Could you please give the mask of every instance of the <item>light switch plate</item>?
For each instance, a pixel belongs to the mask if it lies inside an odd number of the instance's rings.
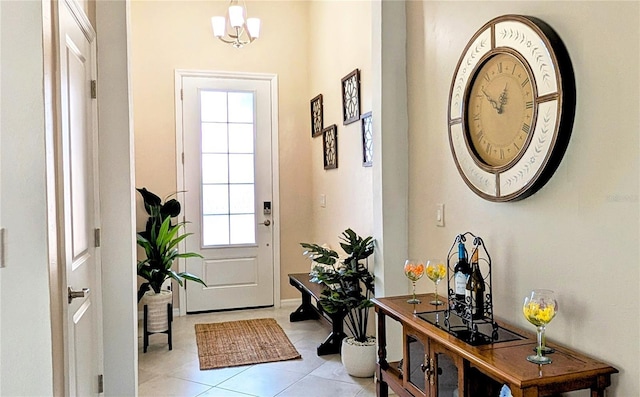
[[[445,226],[444,217],[444,204],[437,204],[436,207],[436,226],[440,227],[444,227]]]

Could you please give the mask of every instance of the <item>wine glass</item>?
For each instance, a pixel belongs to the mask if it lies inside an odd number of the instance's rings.
[[[447,271],[446,267],[443,260],[438,259],[432,259],[427,261],[426,272],[427,276],[430,280],[434,282],[435,286],[435,299],[429,303],[436,306],[444,304],[444,302],[438,299],[438,285],[440,281],[446,277]]]
[[[548,364],[552,362],[550,358],[542,355],[544,350],[545,328],[548,323],[554,318],[558,310],[558,304],[553,291],[545,289],[537,289],[532,291],[529,296],[525,297],[523,308],[523,314],[528,321],[537,327],[537,342],[536,355],[531,355],[527,357],[528,361],[538,364]]]
[[[408,303],[417,304],[422,302],[416,298],[415,287],[415,282],[423,276],[424,272],[424,265],[423,261],[407,259],[405,262],[404,269],[405,276],[412,282],[413,290],[413,297],[406,302]]]

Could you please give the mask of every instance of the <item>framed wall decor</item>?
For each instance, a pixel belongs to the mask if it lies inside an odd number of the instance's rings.
[[[310,100],[311,120],[311,133],[312,137],[316,137],[322,135],[323,131],[323,98],[322,93]]]
[[[323,147],[324,169],[334,169],[338,168],[338,151],[337,130],[337,126],[338,125],[334,124],[324,129],[323,130]]]
[[[373,113],[369,112],[361,116],[362,147],[363,159],[363,167],[371,167],[373,159],[373,146],[372,123],[372,114]]]
[[[358,121],[360,118],[360,74],[359,69],[356,69],[342,79],[343,124],[346,125]]]

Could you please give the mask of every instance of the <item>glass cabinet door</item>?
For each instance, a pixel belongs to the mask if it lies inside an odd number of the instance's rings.
[[[459,382],[462,369],[460,366],[462,365],[460,358],[452,354],[442,347],[435,343],[431,343],[431,347],[435,365],[430,375],[429,382],[431,385],[431,395],[439,397],[462,397],[465,395]]]
[[[426,341],[418,336],[410,330],[404,330],[404,342],[403,351],[404,362],[403,366],[404,380],[404,387],[409,390],[415,395],[427,396],[427,387],[425,376],[425,364],[429,358],[428,350]]]

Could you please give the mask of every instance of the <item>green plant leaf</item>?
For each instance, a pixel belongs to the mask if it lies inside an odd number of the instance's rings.
[[[187,272],[182,272],[178,274],[181,277],[187,280],[193,281],[201,284],[206,287],[207,287],[206,283],[198,277],[197,276]]]
[[[149,289],[149,284],[147,281],[146,283],[142,283],[140,286],[137,294],[138,302],[140,302],[140,301],[144,295]]]
[[[334,251],[315,244],[301,243],[302,247],[306,249],[304,255],[316,262],[327,266],[315,266],[311,273],[311,281],[325,284],[319,303],[325,311],[331,314],[342,312],[346,313],[345,323],[348,329],[357,340],[365,341],[368,319],[368,313],[373,304],[370,300],[374,291],[374,277],[363,262],[374,252],[374,241],[372,237],[362,238],[351,229],[347,229],[340,236],[340,246],[349,256],[337,266],[338,254]]]
[[[138,245],[144,249],[146,258],[137,262],[137,274],[146,281],[147,286],[158,293],[164,281],[168,278],[174,279],[182,286],[185,279],[205,284],[197,276],[187,273],[188,278],[184,278],[171,268],[176,258],[188,258],[203,257],[199,254],[191,252],[180,253],[178,247],[191,233],[180,234],[180,228],[185,226],[185,222],[180,222],[175,225],[171,225],[171,215],[179,215],[180,203],[174,199],[167,201],[161,210],[161,202],[158,196],[143,188],[138,190],[143,197],[150,216],[145,231],[137,233],[136,240]]]
[[[145,210],[151,216],[153,211],[152,208],[161,205],[161,201],[160,197],[150,192],[146,188],[138,188],[136,189],[141,195],[143,199]]]
[[[160,212],[163,219],[168,217],[172,218],[178,216],[181,211],[181,206],[178,200],[172,199],[165,202],[165,204],[161,206]]]

